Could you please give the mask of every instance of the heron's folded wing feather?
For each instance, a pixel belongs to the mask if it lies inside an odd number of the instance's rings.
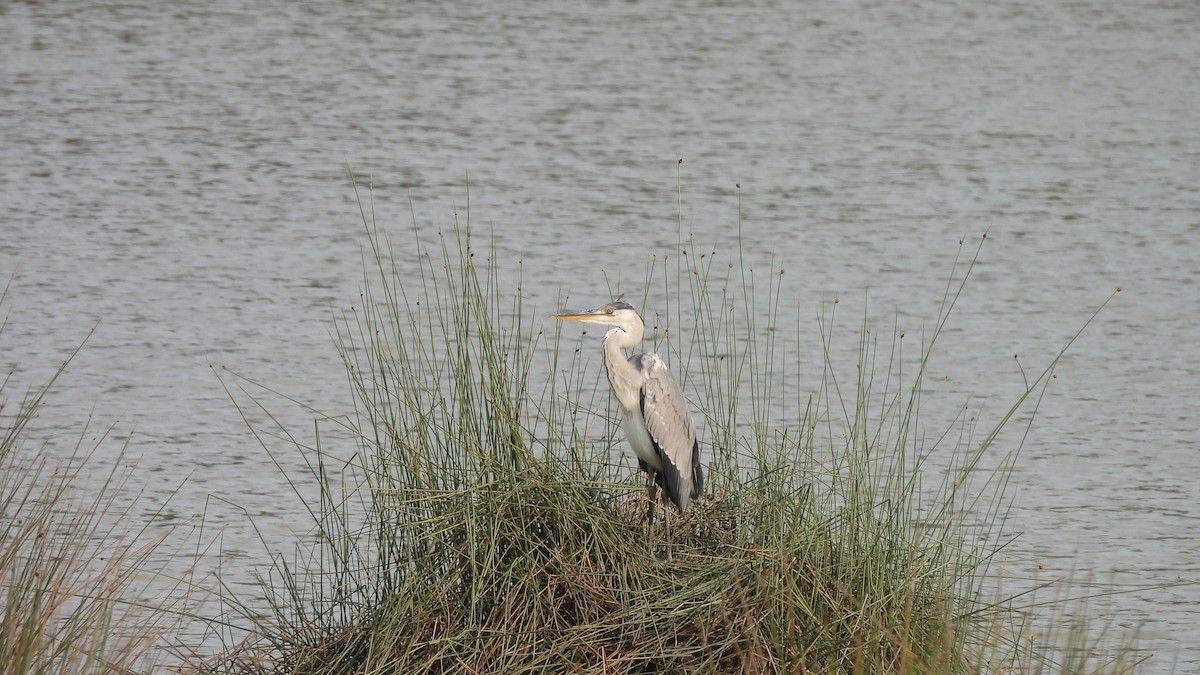
[[[663,467],[663,487],[668,496],[682,511],[686,510],[689,500],[697,494],[702,475],[699,471],[699,452],[694,424],[680,385],[663,360],[655,354],[643,354],[630,359],[643,375],[641,398],[641,412],[648,432],[659,454]]]

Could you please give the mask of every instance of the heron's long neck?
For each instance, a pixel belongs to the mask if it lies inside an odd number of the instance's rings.
[[[636,345],[640,340],[641,335],[631,335],[621,328],[613,328],[607,332],[603,341],[604,361],[607,375],[614,394],[626,412],[638,411],[640,404],[641,374],[636,367],[627,360],[622,349]]]

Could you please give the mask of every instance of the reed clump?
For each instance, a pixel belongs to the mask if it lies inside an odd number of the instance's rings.
[[[574,350],[522,306],[519,268],[502,284],[494,250],[475,248],[468,222],[456,222],[429,249],[418,235],[410,248],[421,263],[420,275],[404,274],[390,243],[366,212],[367,242],[364,294],[337,326],[337,342],[354,394],[354,416],[319,418],[312,444],[296,442],[310,471],[290,475],[312,516],[314,545],[289,559],[278,555],[266,587],[274,606],[266,616],[243,604],[250,637],[201,668],[210,672],[364,673],[535,672],[648,673],[861,673],[1128,672],[1129,662],[1090,652],[1086,639],[1034,648],[1010,602],[983,601],[987,567],[999,547],[1007,472],[979,469],[1003,428],[1025,405],[1035,408],[1048,376],[1037,378],[992,429],[979,431],[959,419],[953,458],[926,476],[931,454],[920,419],[926,361],[971,269],[956,265],[940,316],[908,370],[902,371],[896,345],[879,344],[864,324],[857,343],[857,368],[847,382],[834,366],[832,315],[823,317],[822,373],[801,409],[777,415],[775,344],[754,327],[764,306],[769,317],[782,295],[781,274],[757,289],[736,258],[727,266],[686,259],[689,243],[681,240],[673,291],[681,300],[663,325],[691,326],[687,345],[668,327],[659,331],[659,352],[702,366],[684,384],[703,421],[709,491],[674,521],[674,561],[666,564],[647,554],[643,479],[622,456],[624,441],[590,342]],[[348,447],[325,440],[338,434],[352,440]],[[247,392],[254,383],[227,375]]]
[[[84,446],[84,440],[95,432],[84,427],[74,441],[36,427],[44,401],[78,350],[68,356],[45,381],[14,394],[21,376],[15,367],[0,379],[0,674],[131,673],[152,667],[163,654],[155,651],[179,626],[192,601],[186,584],[165,575],[162,546],[169,533],[152,531],[140,513],[130,518],[136,500],[126,500],[130,468],[122,453],[105,468],[95,456],[108,433],[99,433],[96,445]],[[0,289],[0,313],[4,309],[7,287]],[[0,335],[7,325],[7,316],[0,316]]]
[[[815,526],[803,536],[749,542],[737,532],[775,526],[779,515],[767,515],[733,496],[711,501],[681,522],[674,564],[664,565],[646,554],[643,525],[631,509],[550,470],[507,474],[477,488],[436,498],[441,536],[403,559],[409,569],[379,606],[368,607],[347,624],[331,626],[317,639],[272,665],[291,672],[523,672],[531,670],[603,672],[834,672],[836,663],[865,672],[951,672],[950,599],[915,561],[860,558],[834,527]],[[865,578],[884,574],[896,579],[898,586],[876,597],[863,592]]]

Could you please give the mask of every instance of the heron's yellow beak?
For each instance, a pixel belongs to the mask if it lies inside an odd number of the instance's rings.
[[[607,311],[606,307],[593,309],[575,312],[571,312],[554,315],[551,317],[556,320],[573,321],[577,321],[607,325],[611,325],[615,323],[613,315]]]
[[[603,307],[579,311],[557,314],[551,317],[557,320],[578,321],[609,324],[613,322],[613,315],[606,305]]]

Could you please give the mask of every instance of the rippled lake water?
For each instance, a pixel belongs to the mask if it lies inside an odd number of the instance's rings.
[[[230,579],[249,583],[255,536],[241,512],[209,499],[212,494],[245,507],[271,538],[290,537],[287,487],[248,432],[208,366],[226,366],[328,412],[348,411],[350,395],[330,337],[331,320],[355,300],[361,280],[362,228],[346,168],[371,181],[380,220],[403,235],[413,218],[429,236],[469,208],[476,229],[494,232],[500,264],[521,265],[527,310],[550,314],[564,296],[577,305],[599,304],[613,286],[641,298],[648,261],[676,246],[680,206],[685,236],[728,256],[740,216],[746,255],[787,269],[781,325],[798,326],[798,344],[818,347],[817,307],[838,297],[842,316],[896,316],[913,331],[933,319],[961,237],[991,239],[933,364],[948,400],[998,412],[1021,386],[1014,354],[1028,367],[1044,364],[1116,286],[1123,290],[1062,362],[1017,469],[1018,498],[1009,520],[1017,576],[1068,574],[1124,585],[1188,584],[1119,596],[1106,607],[1116,628],[1140,625],[1152,672],[1199,669],[1200,438],[1194,418],[1200,395],[1200,12],[1194,2],[1101,0],[971,3],[848,1],[831,3],[246,3],[32,2],[0,4],[0,277],[12,276],[0,362],[23,387],[38,383],[95,328],[38,423],[70,437],[90,414],[136,457],[148,512],[186,479],[166,514],[175,522],[224,525]]]

